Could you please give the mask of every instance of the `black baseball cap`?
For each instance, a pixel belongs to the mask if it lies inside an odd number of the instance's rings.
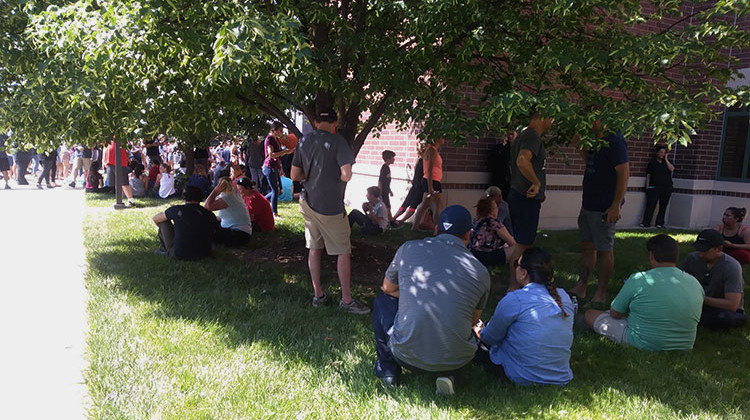
[[[712,248],[718,247],[723,245],[724,239],[721,233],[716,230],[712,229],[707,229],[700,232],[696,240],[693,245],[694,249],[700,252],[704,252]]]

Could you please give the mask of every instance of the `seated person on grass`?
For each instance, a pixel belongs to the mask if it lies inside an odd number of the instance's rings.
[[[255,188],[254,182],[250,178],[244,177],[235,180],[237,190],[240,196],[243,200],[248,210],[252,223],[253,231],[267,232],[275,230],[275,222],[270,202],[259,192]]]
[[[454,394],[453,375],[473,360],[477,349],[477,342],[471,330],[478,320],[487,301],[490,288],[489,272],[467,249],[471,225],[471,214],[462,206],[454,205],[443,210],[438,221],[439,235],[425,239],[408,241],[399,248],[385,274],[381,293],[376,298],[373,305],[372,321],[377,357],[374,368],[375,374],[385,385],[392,386],[396,384],[404,368],[416,373],[435,375],[438,394]]]
[[[526,250],[515,265],[516,277],[521,288],[506,294],[498,304],[492,317],[485,327],[480,323],[473,328],[485,346],[481,344],[475,360],[490,367],[492,372],[509,379],[517,385],[548,384],[565,386],[573,377],[570,365],[571,347],[573,340],[574,303],[563,289],[556,286],[552,256],[540,248],[533,247]]]
[[[725,210],[722,219],[722,224],[715,229],[720,232],[724,239],[724,247],[723,252],[733,257],[741,264],[750,264],[750,230],[742,222],[746,215],[746,208],[730,207]]]
[[[738,261],[723,252],[724,237],[718,231],[711,229],[706,229],[699,234],[693,246],[696,251],[689,254],[680,264],[680,268],[695,277],[703,287],[705,294],[703,302],[703,310],[700,320],[700,325],[708,328],[717,329],[729,328],[742,326],[748,321],[744,309],[744,280],[742,276],[742,268]]]
[[[98,170],[100,169],[98,161],[93,161],[87,174],[85,186],[85,193],[100,193],[111,192],[113,189],[110,187],[103,187],[103,177]]]
[[[367,189],[367,201],[362,206],[364,213],[356,209],[351,211],[348,216],[350,227],[357,223],[362,226],[360,230],[362,234],[370,235],[383,233],[386,229],[389,221],[388,216],[388,211],[385,205],[380,198],[380,188],[373,186]]]
[[[212,188],[212,184],[207,175],[206,167],[202,165],[195,165],[195,171],[189,178],[187,184],[189,186],[194,186],[200,189],[203,193],[204,198],[208,196]]]
[[[184,204],[172,206],[165,211],[154,216],[153,221],[158,227],[160,247],[156,252],[160,254],[169,256],[179,260],[196,260],[210,256],[212,251],[212,244],[219,229],[219,224],[213,213],[199,204],[203,196],[201,191],[197,187],[187,186],[183,193]]]
[[[211,211],[217,211],[217,215],[221,221],[221,228],[217,242],[221,243],[228,247],[242,246],[249,243],[252,233],[252,228],[249,213],[242,198],[237,194],[234,193],[234,188],[230,177],[222,177],[206,199],[204,204],[205,208]]]
[[[514,239],[506,227],[502,224],[498,218],[498,207],[495,200],[488,198],[483,198],[478,201],[476,207],[476,218],[473,224],[470,240],[468,247],[474,256],[487,267],[504,265],[508,262],[506,257],[513,254],[513,247],[516,244]]]
[[[644,350],[663,351],[692,349],[695,340],[697,326],[700,319],[704,295],[701,286],[693,276],[675,267],[679,257],[679,248],[677,242],[668,235],[661,234],[651,238],[646,242],[651,270],[634,273],[625,282],[622,288],[611,304],[611,309],[606,312],[591,309],[585,313],[585,323],[598,334],[602,335],[615,342],[632,346]]]

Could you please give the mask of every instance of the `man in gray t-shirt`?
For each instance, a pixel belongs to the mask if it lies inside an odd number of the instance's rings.
[[[473,359],[477,346],[471,331],[486,304],[490,286],[490,278],[487,270],[467,249],[471,225],[471,216],[468,210],[461,206],[455,205],[447,208],[441,213],[438,222],[439,236],[407,242],[400,247],[385,274],[381,293],[376,299],[373,306],[373,328],[376,341],[377,360],[375,364],[375,374],[389,385],[395,384],[403,366],[414,372],[425,372],[444,375],[465,366]]]
[[[292,180],[301,182],[304,189],[299,203],[305,222],[306,245],[309,250],[308,263],[314,290],[313,306],[319,306],[328,302],[328,295],[322,287],[320,265],[323,247],[331,255],[337,255],[337,271],[341,287],[342,298],[339,307],[349,313],[362,314],[369,313],[369,308],[352,298],[350,290],[351,274],[351,257],[350,228],[343,201],[346,184],[352,177],[352,167],[354,156],[345,139],[336,133],[337,125],[337,116],[334,110],[328,109],[319,113],[315,118],[316,130],[304,136],[298,143],[292,164],[291,175]]]
[[[733,258],[723,252],[723,237],[718,231],[711,229],[706,229],[699,234],[694,245],[696,251],[689,254],[682,262],[679,268],[695,277],[703,286],[705,294],[703,309],[700,325],[710,328],[726,328],[742,326],[747,320],[744,310],[744,284],[741,265]]]

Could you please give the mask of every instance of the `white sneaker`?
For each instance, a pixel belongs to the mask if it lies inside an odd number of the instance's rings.
[[[453,378],[451,377],[438,377],[436,380],[436,395],[453,395],[455,394]]]

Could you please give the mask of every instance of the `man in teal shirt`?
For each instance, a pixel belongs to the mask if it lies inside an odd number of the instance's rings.
[[[700,319],[704,296],[703,288],[695,278],[676,267],[679,256],[679,250],[677,242],[667,235],[661,234],[648,239],[646,246],[649,252],[650,270],[631,275],[611,304],[610,310],[605,312],[594,310],[586,311],[585,318],[586,324],[597,333],[613,341],[645,350],[663,351],[692,349],[695,340],[697,326]]]

